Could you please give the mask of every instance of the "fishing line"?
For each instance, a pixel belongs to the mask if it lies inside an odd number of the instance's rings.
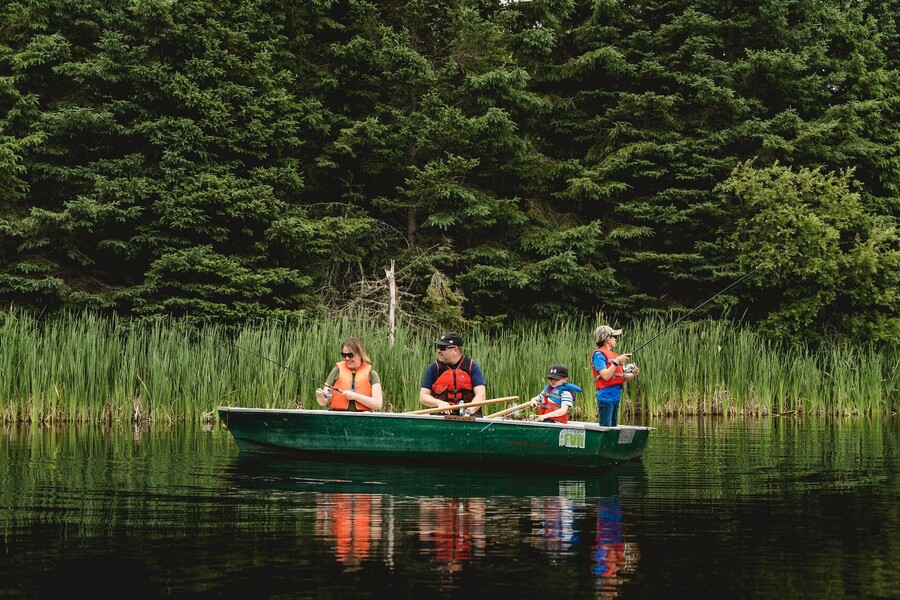
[[[321,384],[325,387],[336,390],[338,389],[323,382],[318,378],[308,375],[265,356],[248,349],[244,348],[229,340],[225,340],[236,348],[260,358],[280,367],[288,370],[296,374]]]
[[[670,325],[634,350],[628,353],[632,355],[672,328],[688,316],[706,304],[735,286],[742,281],[762,269],[764,265],[760,264],[757,268],[743,276],[729,285],[682,316]]]

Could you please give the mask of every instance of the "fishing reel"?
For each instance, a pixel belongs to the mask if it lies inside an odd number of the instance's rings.
[[[632,373],[634,372],[636,368],[636,364],[632,363],[629,363],[623,366],[623,373]]]

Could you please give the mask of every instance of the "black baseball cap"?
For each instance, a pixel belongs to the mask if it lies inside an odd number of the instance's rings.
[[[567,368],[563,365],[557,364],[556,365],[552,365],[549,369],[547,376],[548,379],[558,380],[569,376]]]
[[[453,332],[447,332],[442,335],[434,344],[438,347],[442,347],[455,346],[459,347],[463,346],[463,342],[462,338],[459,333]]]

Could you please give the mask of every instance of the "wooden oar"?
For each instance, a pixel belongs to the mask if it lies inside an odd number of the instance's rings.
[[[457,411],[464,408],[475,407],[498,403],[518,400],[519,396],[511,396],[480,401],[476,401],[454,405],[447,407],[438,407],[406,412],[401,414],[419,415],[430,414],[452,411]]]
[[[522,405],[515,405],[507,409],[502,410],[487,416],[484,418],[493,419],[500,418],[512,413],[514,413],[531,407],[530,402]]]

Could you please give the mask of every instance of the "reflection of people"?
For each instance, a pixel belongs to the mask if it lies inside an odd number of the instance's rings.
[[[619,404],[625,382],[630,380],[637,376],[640,370],[636,367],[629,373],[623,372],[623,364],[632,356],[628,354],[617,355],[613,350],[616,345],[617,338],[622,332],[621,328],[617,330],[607,325],[601,325],[594,332],[594,338],[597,348],[591,355],[591,364],[596,386],[596,397],[598,405],[598,420],[600,425],[612,427],[617,426]]]
[[[331,537],[334,543],[336,560],[351,570],[358,568],[364,560],[369,557],[372,543],[381,538],[381,514],[380,495],[336,493],[334,494],[320,494],[317,518],[317,532],[324,537]]]
[[[573,550],[577,547],[580,536],[575,524],[575,513],[572,500],[564,497],[551,496],[532,499],[532,514],[538,524],[538,531],[542,549],[552,554],[564,553]]]
[[[580,387],[568,382],[568,369],[563,365],[557,364],[550,367],[547,376],[549,382],[538,396],[531,399],[532,406],[540,407],[539,413],[535,420],[540,421],[549,421],[561,423],[568,423],[568,414],[574,403],[576,393],[583,392]]]
[[[381,381],[378,374],[372,367],[371,361],[361,340],[355,337],[349,337],[342,345],[341,355],[343,360],[336,363],[325,382],[328,390],[320,388],[316,390],[316,400],[320,406],[328,406],[330,410],[359,411],[376,411],[381,409],[383,401]]]
[[[422,380],[420,394],[420,402],[430,408],[447,407],[458,404],[484,400],[486,396],[486,384],[481,368],[477,362],[464,354],[462,350],[463,340],[457,332],[449,332],[442,335],[435,343],[438,358],[427,367]],[[463,409],[465,414],[480,415],[482,407],[473,407],[469,409]]]
[[[619,497],[601,498],[598,508],[596,539],[592,554],[596,588],[602,597],[615,597],[619,591],[615,588],[623,583],[622,575],[634,571],[639,555],[636,547],[625,541],[622,530],[622,517]]]
[[[433,558],[442,569],[452,572],[460,571],[464,564],[483,554],[486,540],[484,530],[486,507],[484,498],[439,498],[427,499],[423,498],[420,502],[419,535],[422,553]]]

